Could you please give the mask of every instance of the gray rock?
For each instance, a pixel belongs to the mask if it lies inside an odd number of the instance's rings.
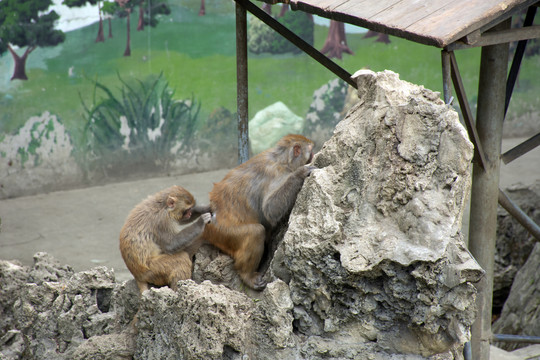
[[[303,125],[303,119],[295,114],[282,102],[277,102],[256,113],[254,117],[249,122],[249,133],[251,148],[255,155],[275,145],[279,139],[288,134],[293,134],[301,132]]]
[[[1,287],[0,301],[2,316],[2,328],[0,334],[0,354],[8,358],[19,359],[72,359],[78,346],[86,343],[87,339],[115,333],[127,328],[137,310],[138,290],[132,282],[120,285],[115,282],[113,271],[102,266],[86,271],[76,273],[68,266],[59,264],[56,260],[46,253],[37,253],[34,257],[34,265],[30,268],[5,261],[0,261],[0,274],[2,282],[10,285]]]
[[[536,244],[526,263],[517,273],[508,298],[504,305],[500,318],[493,325],[492,330],[494,333],[519,335],[540,336],[540,273],[538,270],[540,267],[540,242]],[[513,343],[501,343],[496,345],[507,350],[512,350],[524,346]]]
[[[493,304],[494,312],[500,312],[506,300],[515,277],[518,271],[524,264],[531,253],[536,241],[532,235],[514,218],[505,210],[499,206],[497,213],[497,235],[494,268],[494,285]],[[517,205],[533,220],[538,224],[540,223],[540,180],[537,180],[534,184],[530,185],[516,184],[505,190],[512,201]]]
[[[290,217],[288,230],[283,241],[282,259],[276,266],[289,268],[289,284],[299,331],[307,336],[330,337],[334,340],[352,336],[359,341],[376,341],[381,348],[393,353],[410,353],[428,356],[459,348],[469,337],[469,328],[475,318],[475,290],[472,283],[478,281],[483,272],[464,247],[460,231],[463,212],[470,183],[469,165],[472,158],[472,146],[454,111],[443,104],[437,94],[418,86],[401,81],[395,73],[363,71],[358,76],[360,102],[337,127],[333,136],[316,156],[313,163],[318,167],[306,181]]]

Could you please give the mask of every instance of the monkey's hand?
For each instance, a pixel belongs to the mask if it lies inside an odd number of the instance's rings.
[[[210,213],[211,211],[210,205],[198,205],[194,207],[193,207],[192,211],[195,216],[206,213]]]
[[[212,220],[212,214],[209,212],[207,212],[202,214],[200,220],[202,220],[202,221],[204,225],[210,223]]]
[[[304,165],[304,166],[298,169],[297,172],[299,172],[302,177],[304,177],[304,178],[309,176],[313,170],[318,169],[317,167],[310,165]]]

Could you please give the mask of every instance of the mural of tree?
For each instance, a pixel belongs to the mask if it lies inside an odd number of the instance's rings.
[[[200,16],[204,16],[206,14],[205,5],[205,0],[201,0],[201,5],[200,10],[198,15]]]
[[[131,43],[130,24],[130,20],[131,14],[135,6],[138,5],[138,1],[134,0],[116,0],[120,7],[120,11],[117,12],[117,15],[122,18],[126,18],[127,33],[126,46],[123,56],[131,56]]]
[[[139,13],[143,16],[139,18],[139,22],[143,21],[142,22],[144,26],[149,26],[154,27],[158,24],[157,15],[168,15],[172,12],[166,1],[162,0],[143,0],[139,6],[141,8],[143,8],[143,11]]]
[[[342,53],[347,53],[352,55],[354,53],[350,49],[347,44],[344,23],[333,20],[331,20],[328,35],[326,40],[321,50],[321,52],[331,58],[336,57],[334,58],[342,59]]]
[[[105,40],[103,27],[102,8],[100,0],[63,0],[63,4],[71,8],[74,7],[81,7],[86,5],[87,3],[91,5],[98,5],[99,20],[98,33],[95,42],[104,42]]]
[[[107,18],[108,22],[108,26],[109,30],[108,34],[108,38],[113,38],[112,27],[112,23],[111,19],[113,18],[115,14],[118,9],[118,4],[115,2],[104,2],[102,7],[101,10],[105,17]]]
[[[127,32],[126,48],[123,56],[131,56],[131,45],[130,22],[131,14],[136,6],[139,6],[139,16],[138,29],[142,30],[147,25],[154,27],[158,24],[157,15],[163,14],[167,15],[171,12],[169,7],[165,1],[159,0],[115,0],[119,7],[119,11],[116,12],[119,17],[126,18]]]
[[[15,65],[14,72],[11,79],[27,80],[26,69],[26,63],[28,55],[38,47],[55,46],[61,43],[65,40],[65,34],[60,30],[54,30],[55,21],[59,19],[59,15],[54,11],[46,11],[53,2],[50,0],[2,0],[0,3],[0,55],[2,55],[6,50],[10,52],[13,58]],[[27,47],[22,56],[18,55],[12,47],[17,46],[21,48]]]
[[[364,37],[365,38],[377,37],[376,42],[381,42],[387,44],[388,44],[391,42],[389,38],[388,34],[380,33],[370,30],[369,30]]]

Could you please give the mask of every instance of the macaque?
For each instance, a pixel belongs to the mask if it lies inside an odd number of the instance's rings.
[[[235,267],[244,283],[255,290],[262,290],[267,285],[262,275],[257,271],[263,255],[267,235],[292,208],[305,179],[315,167],[307,166],[313,159],[313,142],[301,135],[287,135],[278,141],[277,145],[259,154],[228,172],[222,181],[216,183],[209,195],[211,208],[215,218],[212,223],[206,226],[203,235],[206,240],[235,259]]]
[[[211,220],[210,206],[195,206],[195,200],[191,193],[179,186],[172,186],[147,198],[137,205],[130,213],[120,233],[120,249],[123,260],[134,277],[141,293],[149,288],[150,284],[158,286],[167,285],[176,291],[178,281],[191,278],[192,270],[192,257],[203,241],[201,235],[205,227]],[[181,226],[193,222],[190,226],[183,228]]]

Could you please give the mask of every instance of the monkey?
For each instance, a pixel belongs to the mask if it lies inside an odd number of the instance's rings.
[[[191,278],[192,272],[192,258],[203,241],[201,234],[206,225],[211,221],[210,206],[197,206],[193,195],[181,186],[173,186],[150,196],[137,205],[129,214],[120,232],[120,250],[123,260],[136,281],[141,294],[148,289],[150,284],[158,286],[168,286],[176,290],[178,281]],[[182,225],[194,223],[182,229]]]
[[[210,205],[214,218],[212,222],[205,227],[203,234],[205,240],[233,258],[236,270],[245,284],[256,290],[265,289],[266,283],[261,274],[257,271],[264,252],[267,235],[292,208],[305,179],[315,167],[306,165],[312,161],[314,142],[301,135],[287,135],[279,140],[275,146],[257,155],[229,171],[221,181],[215,184],[209,195]]]

